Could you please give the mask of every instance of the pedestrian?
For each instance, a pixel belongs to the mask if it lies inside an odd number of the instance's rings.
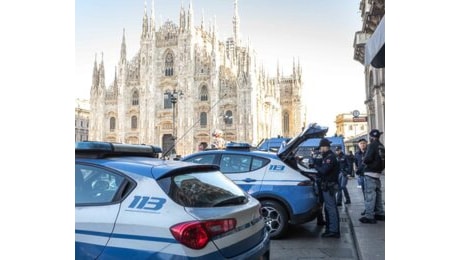
[[[324,207],[323,208],[324,203],[324,200],[321,188],[321,179],[319,175],[315,175],[315,185],[317,193],[318,203],[320,206],[320,210],[318,211],[317,218],[317,224],[318,226],[322,226],[326,225],[326,220],[325,222],[323,213]],[[317,167],[321,167],[322,163],[322,157],[318,147],[315,147],[315,148],[311,150],[311,158],[313,161],[313,165]]]
[[[224,132],[223,131],[219,129],[215,129],[212,134],[213,139],[212,143],[212,147],[218,149],[224,149],[225,147],[225,141],[223,137]]]
[[[355,158],[354,162],[357,170],[356,169],[356,174],[358,177],[357,181],[358,183],[358,188],[362,188],[363,198],[365,201],[364,182],[364,174],[363,169],[364,171],[363,158],[365,153],[367,149],[367,140],[363,138],[362,138],[358,140],[358,145],[359,149],[358,150],[355,154]]]
[[[336,238],[340,238],[340,228],[339,215],[335,197],[338,189],[338,182],[339,166],[335,154],[330,149],[331,142],[327,138],[322,138],[320,142],[319,147],[322,157],[322,162],[321,166],[316,166],[312,163],[311,167],[315,168],[319,177],[321,178],[321,185],[320,185],[324,201],[324,205],[326,218],[326,231],[321,236],[326,238],[331,237]]]
[[[377,219],[378,220],[384,221],[385,217],[382,198],[381,183],[380,178],[384,169],[384,158],[380,153],[384,147],[379,139],[382,133],[384,133],[376,129],[372,129],[369,133],[370,143],[365,154],[363,159],[364,169],[364,180],[365,202],[365,215],[359,219],[360,222],[365,223],[375,224]]]
[[[350,176],[354,178],[355,177],[354,162],[354,155],[351,149],[350,151],[349,149],[348,154],[346,157],[348,162],[349,168],[350,166],[349,172],[350,170]]]
[[[207,149],[208,144],[205,142],[200,142],[199,146],[198,147],[198,151],[203,151]]]
[[[345,204],[349,204],[351,203],[349,193],[347,188],[348,178],[350,166],[348,163],[348,159],[340,147],[336,147],[336,155],[340,170],[339,177],[338,176],[339,189],[337,193],[337,206],[342,206],[342,193],[344,194],[345,198]]]

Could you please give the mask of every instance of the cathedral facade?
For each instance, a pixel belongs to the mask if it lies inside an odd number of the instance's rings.
[[[238,7],[237,0],[234,1],[233,36],[223,40],[217,39],[216,21],[206,27],[202,18],[200,26],[194,26],[194,15],[191,1],[187,11],[181,6],[179,13],[179,25],[167,20],[156,29],[153,0],[150,19],[145,5],[139,51],[129,60],[126,54],[125,32],[123,32],[119,62],[112,83],[106,87],[103,56],[99,64],[95,57],[90,98],[90,117],[89,140],[93,140],[137,144],[151,144],[161,146],[164,152],[170,154],[185,155],[196,151],[199,143],[204,142],[210,144],[213,140],[213,133],[217,128],[223,133],[224,141],[243,141],[256,145],[261,139],[278,135],[292,137],[299,133],[306,124],[306,109],[302,95],[303,81],[299,61],[293,63],[290,75],[286,76],[282,75],[278,64],[276,75],[270,76],[265,71],[263,64],[259,64],[254,49],[240,40]]]

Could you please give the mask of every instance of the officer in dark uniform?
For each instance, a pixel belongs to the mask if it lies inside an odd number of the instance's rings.
[[[326,218],[326,232],[322,234],[322,237],[327,237],[340,238],[340,230],[339,215],[335,197],[338,190],[338,176],[340,168],[336,157],[334,153],[330,149],[330,145],[331,143],[327,138],[322,138],[319,145],[322,158],[322,162],[321,166],[316,166],[312,164],[310,167],[312,167],[316,169],[321,180],[321,188],[324,201],[325,210]]]
[[[315,175],[315,182],[317,190],[318,196],[318,202],[321,206],[321,210],[318,212],[317,219],[317,225],[322,226],[326,225],[326,221],[324,219],[323,212],[324,204],[324,200],[321,188],[321,179],[319,175]],[[322,156],[319,150],[319,147],[315,147],[311,152],[311,157],[313,161],[313,165],[319,167],[322,165]]]
[[[351,203],[349,193],[347,187],[348,180],[348,176],[350,173],[350,165],[348,164],[348,160],[346,156],[342,151],[341,147],[337,147],[335,151],[336,151],[336,155],[340,170],[339,179],[339,190],[337,194],[337,206],[342,206],[342,193],[344,194],[345,198],[345,204],[349,204]]]

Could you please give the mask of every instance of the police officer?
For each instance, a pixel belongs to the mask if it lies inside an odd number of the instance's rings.
[[[372,129],[369,133],[370,143],[363,158],[364,170],[365,207],[365,215],[358,220],[362,223],[375,224],[377,220],[385,221],[385,215],[382,198],[381,183],[380,178],[383,174],[382,172],[384,168],[382,163],[382,159],[379,153],[379,149],[384,149],[384,146],[379,139],[382,133],[377,129]]]
[[[336,150],[336,154],[339,165],[340,170],[339,179],[339,190],[337,194],[337,206],[342,206],[342,193],[344,194],[345,198],[345,204],[349,204],[351,203],[349,193],[347,188],[348,176],[350,173],[350,166],[348,162],[348,159],[342,151],[341,147],[337,147]]]
[[[364,201],[365,201],[365,197],[364,176],[364,168],[365,166],[363,162],[363,159],[367,149],[367,140],[363,138],[359,139],[358,144],[359,149],[355,154],[355,160],[354,162],[357,169],[356,172],[357,177],[358,175],[358,188],[362,188],[363,197]],[[365,215],[365,209],[361,214],[361,215]]]
[[[322,158],[322,162],[321,166],[312,165],[312,167],[316,169],[318,173],[317,174],[321,179],[321,188],[323,196],[326,216],[326,232],[322,234],[322,237],[328,238],[326,237],[340,238],[340,230],[339,215],[335,197],[338,189],[338,183],[339,165],[336,157],[334,153],[330,150],[330,146],[331,142],[327,138],[322,138],[319,145]]]
[[[318,194],[318,202],[321,206],[321,207],[317,215],[317,224],[318,226],[322,226],[326,225],[326,221],[324,220],[323,211],[324,200],[321,188],[321,179],[319,175],[318,175],[316,176],[315,177],[315,182]],[[318,147],[315,147],[311,152],[311,157],[313,161],[313,166],[321,167],[322,163],[322,157]]]

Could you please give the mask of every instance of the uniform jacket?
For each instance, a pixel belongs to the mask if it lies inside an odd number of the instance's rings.
[[[330,150],[325,153],[322,154],[323,159],[322,161],[322,165],[320,166],[315,166],[316,171],[317,170],[318,174],[323,181],[331,182],[335,182],[338,183],[338,175],[340,171],[339,164],[335,155],[331,150]]]
[[[378,139],[373,139],[367,148],[366,154],[364,156],[363,161],[364,165],[365,163],[364,172],[370,172],[381,173],[382,171],[380,168],[380,163],[381,163],[378,156],[378,149],[379,145],[382,145]]]
[[[354,162],[357,168],[356,174],[361,175],[363,175],[364,171],[363,159],[366,152],[367,148],[366,149],[363,153],[361,150],[358,150],[355,154],[355,160]]]
[[[350,167],[349,165],[347,156],[342,153],[341,152],[338,156],[337,154],[337,160],[339,164],[339,168],[341,173],[345,175],[349,174],[350,172]]]

